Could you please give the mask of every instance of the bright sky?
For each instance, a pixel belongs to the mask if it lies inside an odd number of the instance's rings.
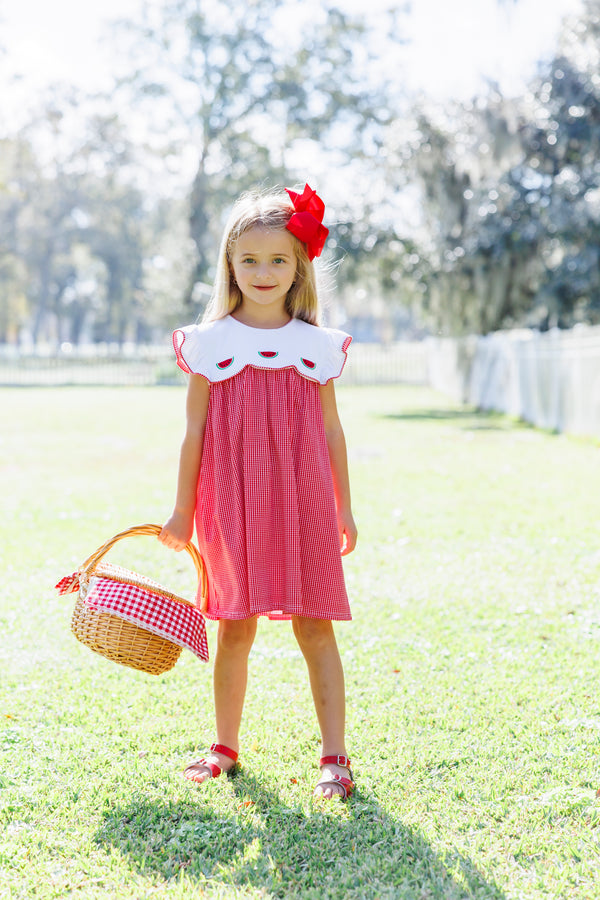
[[[412,0],[412,12],[406,21],[411,42],[397,73],[412,87],[421,88],[438,98],[468,99],[476,92],[483,76],[498,80],[506,92],[518,92],[524,80],[532,74],[536,60],[553,52],[562,16],[580,9],[580,0],[507,0],[503,4],[492,0]],[[0,59],[0,79],[17,72],[21,77],[20,89],[11,91],[11,98],[4,89],[0,103],[0,116],[11,115],[11,106],[35,95],[41,87],[55,80],[70,81],[84,88],[102,87],[109,83],[111,63],[107,24],[117,18],[136,17],[142,0],[0,0],[0,45],[6,52]],[[364,0],[340,0],[341,7],[364,11]]]
[[[412,13],[410,19],[410,34],[412,45],[408,51],[408,72],[411,83],[438,97],[470,98],[483,78],[498,80],[506,93],[519,94],[524,82],[534,74],[537,61],[553,53],[563,17],[580,11],[581,3],[576,0],[506,0],[502,3],[495,0],[412,0]]]

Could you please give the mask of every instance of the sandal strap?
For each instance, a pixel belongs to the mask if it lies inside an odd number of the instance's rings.
[[[216,778],[220,776],[223,770],[217,765],[208,761],[204,758],[201,758],[196,761],[192,763],[184,769],[184,775],[191,769],[200,766],[207,768],[211,774],[211,778]]]
[[[238,753],[225,745],[213,743],[210,748],[211,752],[216,752],[228,757],[230,759],[235,763],[238,759]]]
[[[320,759],[319,766],[330,765],[332,764],[347,768],[350,768],[351,763],[349,757],[345,755],[331,755],[329,756],[325,756]]]
[[[336,774],[330,779],[318,782],[317,786],[323,787],[328,785],[341,786],[344,792],[342,799],[345,800],[351,797],[355,787],[355,783],[349,778],[343,777]]]
[[[217,778],[222,774],[223,770],[220,766],[203,758],[201,758],[192,763],[184,770],[184,774],[188,772],[193,767],[202,766],[208,769],[212,778]],[[227,757],[237,764],[238,753],[225,745],[213,743],[210,748],[210,752],[215,752]],[[235,769],[235,765],[227,772],[228,776]]]

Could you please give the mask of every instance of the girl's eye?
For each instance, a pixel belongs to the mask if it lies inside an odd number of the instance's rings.
[[[279,258],[279,257],[274,259],[274,262],[278,264],[282,264],[286,262],[285,261],[283,258]]]
[[[245,257],[247,258],[243,258],[242,261],[244,263],[252,263],[254,262],[254,258],[250,257]]]

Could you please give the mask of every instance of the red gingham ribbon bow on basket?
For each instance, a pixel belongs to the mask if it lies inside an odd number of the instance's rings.
[[[289,231],[306,245],[308,256],[311,261],[321,254],[329,231],[322,223],[325,207],[324,203],[314,190],[307,183],[302,194],[286,189],[295,210],[286,226]]]

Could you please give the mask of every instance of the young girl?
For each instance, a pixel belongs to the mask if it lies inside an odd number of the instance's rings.
[[[195,520],[199,548],[206,564],[210,586],[205,615],[219,621],[214,670],[214,692],[217,739],[207,756],[186,767],[185,777],[199,783],[234,769],[238,756],[238,737],[247,682],[247,660],[255,637],[258,615],[289,619],[305,659],[322,739],[321,775],[314,795],[349,797],[354,787],[345,745],[345,680],[331,620],[351,619],[340,557],[353,551],[358,533],[352,516],[345,441],[336,406],[333,379],[341,375],[351,337],[342,332],[317,326],[319,308],[312,260],[321,253],[328,231],[322,224],[324,203],[307,184],[301,196],[293,191],[243,195],[234,207],[222,239],[214,292],[202,324],[184,327],[173,333],[178,365],[190,375],[187,399],[187,426],[181,452],[175,507],[158,539],[179,552],[192,537]]]

